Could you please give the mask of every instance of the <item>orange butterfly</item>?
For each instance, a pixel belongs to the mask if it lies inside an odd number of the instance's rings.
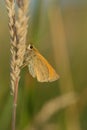
[[[51,82],[56,80],[60,77],[59,76],[55,71],[53,68],[43,56],[39,53],[37,49],[30,44],[29,44],[26,51],[24,59],[24,63],[23,66],[29,65],[28,66],[30,74],[34,77],[36,77],[39,82]]]

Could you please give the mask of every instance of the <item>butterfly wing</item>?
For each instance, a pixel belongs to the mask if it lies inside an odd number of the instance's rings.
[[[39,82],[49,82],[47,81],[51,82],[57,80],[59,77],[53,68],[47,61],[40,53],[36,53],[36,54],[35,58],[34,56],[31,63],[30,61],[29,68],[30,74],[34,77],[36,77]]]
[[[60,77],[59,76],[55,71],[53,68],[43,56],[39,53],[38,56],[39,54],[40,59],[44,59],[42,61],[44,65],[45,63],[46,68],[47,66],[49,76],[48,77],[48,81],[51,82],[56,80]]]
[[[33,58],[32,61],[30,61],[28,66],[30,74],[34,77],[36,77],[39,82],[47,82],[48,80],[49,74],[47,66],[41,61],[41,59],[36,56],[36,57]]]
[[[35,65],[35,71],[37,79],[39,82],[48,82],[49,76],[49,71],[47,67],[44,63],[40,58],[41,57],[38,57],[34,60],[36,60]]]
[[[34,62],[32,61],[30,61],[28,66],[29,70],[29,71],[33,78],[34,77],[35,79],[36,76],[34,66]]]

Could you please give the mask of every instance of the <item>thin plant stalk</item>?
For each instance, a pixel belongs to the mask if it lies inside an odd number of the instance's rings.
[[[16,120],[16,113],[17,101],[18,89],[18,79],[17,78],[15,84],[14,97],[13,102],[14,100],[13,104],[13,108],[12,119],[12,130],[15,130]]]

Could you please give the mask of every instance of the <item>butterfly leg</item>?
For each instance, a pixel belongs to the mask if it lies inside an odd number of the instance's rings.
[[[28,61],[24,63],[23,64],[20,68],[21,69],[22,69],[30,63]]]

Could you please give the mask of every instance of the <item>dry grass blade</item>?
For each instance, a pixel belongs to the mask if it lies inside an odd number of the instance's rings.
[[[20,77],[20,67],[23,63],[24,57],[26,46],[26,39],[28,23],[28,19],[27,15],[28,11],[28,0],[17,0],[18,10],[18,20],[16,19],[17,17],[15,17],[15,1],[13,0],[6,0],[6,5],[8,13],[9,21],[9,27],[11,43],[11,85],[12,93],[14,97],[13,102],[14,102],[13,104],[13,108],[12,125],[12,130],[15,130],[16,114],[16,107],[17,101],[18,89],[18,85]]]
[[[28,24],[28,18],[29,20],[28,13],[28,9],[29,1],[27,0],[17,0],[18,10],[18,20],[16,22],[16,26],[18,31],[17,31],[20,45],[19,43],[18,45],[18,53],[17,54],[19,55],[20,59],[19,63],[20,61],[20,67],[22,65],[23,61],[23,59],[26,47],[26,39]]]
[[[74,104],[78,101],[78,97],[75,93],[71,92],[69,93],[59,97],[57,97],[54,99],[53,99],[45,104],[44,105],[41,110],[36,116],[34,120],[35,122],[35,124],[41,124],[47,122],[50,118],[50,117],[60,110],[72,105],[73,104]]]
[[[11,0],[6,0],[7,10],[8,10],[9,24],[10,37],[11,43],[11,84],[12,94],[14,94],[14,91],[16,78],[18,78],[18,81],[20,77],[19,76],[20,71],[19,66],[18,68],[19,63],[17,63],[18,57],[17,53],[18,49],[17,50],[18,46],[17,48],[18,44],[18,40],[17,31],[16,25],[15,12],[15,5],[14,0],[9,1]]]

